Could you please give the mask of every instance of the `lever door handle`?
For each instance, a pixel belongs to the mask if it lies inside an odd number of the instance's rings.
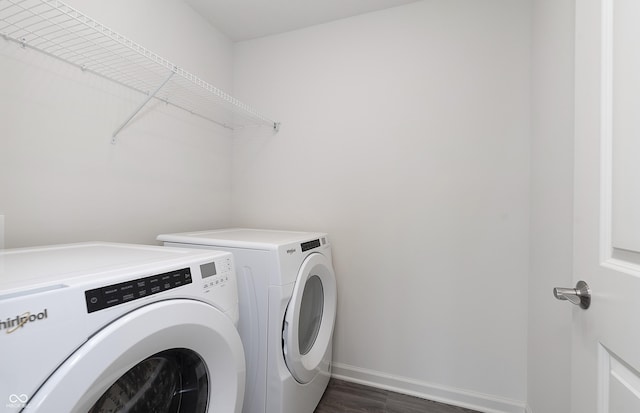
[[[590,305],[591,299],[591,290],[587,283],[581,280],[576,284],[576,288],[559,288],[557,287],[553,289],[553,293],[556,299],[561,300],[565,300],[569,301],[573,304],[578,305],[583,309],[588,309]]]

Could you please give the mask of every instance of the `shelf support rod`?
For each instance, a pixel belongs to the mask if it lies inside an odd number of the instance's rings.
[[[177,68],[175,67],[170,73],[168,77],[159,85],[153,93],[150,93],[147,97],[134,111],[114,132],[112,135],[112,139],[111,143],[114,144],[116,143],[116,136],[146,105],[166,84],[172,77],[176,72]]]

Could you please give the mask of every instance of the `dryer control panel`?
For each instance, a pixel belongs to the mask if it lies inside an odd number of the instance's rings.
[[[305,252],[309,250],[317,248],[326,244],[326,239],[327,238],[323,237],[322,238],[310,240],[311,241],[304,242],[300,244],[302,253],[303,252]]]

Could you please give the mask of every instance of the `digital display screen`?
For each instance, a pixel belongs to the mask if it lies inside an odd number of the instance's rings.
[[[311,249],[316,248],[321,246],[320,240],[319,239],[315,239],[317,240],[314,240],[302,243],[301,246],[302,252],[304,252]]]
[[[210,262],[212,263],[208,263],[200,265],[201,273],[203,279],[216,275],[216,271],[215,262]]]

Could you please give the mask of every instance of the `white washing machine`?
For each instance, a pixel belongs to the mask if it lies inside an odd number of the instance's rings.
[[[193,248],[211,248],[233,253],[237,267],[239,289],[240,319],[238,327],[244,345],[247,365],[247,383],[243,413],[312,413],[323,395],[330,377],[333,333],[335,320],[337,294],[329,241],[326,234],[245,229],[224,229],[220,230],[161,235],[156,238],[166,245]]]
[[[245,365],[242,345],[235,323],[238,317],[237,289],[233,259],[230,253],[110,243],[83,243],[0,251],[0,347],[3,353],[0,373],[0,411],[40,413],[66,412],[240,413],[242,408],[245,378]]]

